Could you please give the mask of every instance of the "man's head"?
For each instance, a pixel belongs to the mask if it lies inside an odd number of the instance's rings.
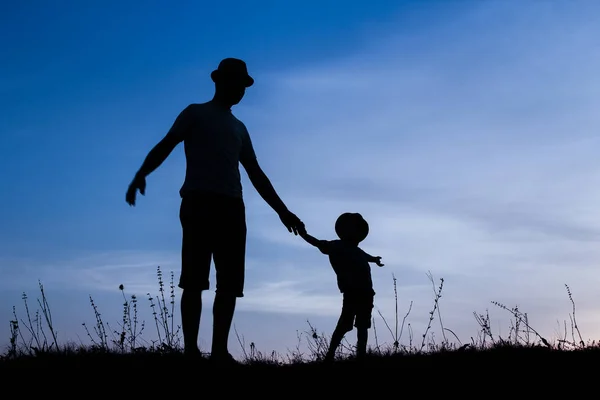
[[[240,59],[232,58],[225,58],[220,63],[217,69],[211,73],[211,77],[214,83],[215,81],[216,96],[229,106],[231,106],[239,103],[245,94],[245,89],[253,85],[254,79],[248,73],[246,63]]]
[[[347,212],[340,215],[336,221],[335,226],[335,230],[339,238],[343,240],[358,244],[366,238],[369,232],[369,226],[366,220],[358,213],[351,213]]]

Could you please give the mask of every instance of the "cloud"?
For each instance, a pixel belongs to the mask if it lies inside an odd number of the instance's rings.
[[[44,262],[34,259],[4,260],[3,264],[10,268],[2,269],[11,272],[10,287],[31,287],[39,280],[42,284],[64,289],[69,289],[99,291],[115,291],[121,283],[131,292],[142,294],[156,291],[158,287],[157,267],[161,267],[164,283],[168,288],[171,270],[175,272],[175,285],[177,285],[180,257],[178,253],[155,252],[149,251],[113,251],[109,252],[93,253],[83,256],[65,259],[55,262]],[[2,283],[9,284],[7,280]]]
[[[325,239],[335,238],[333,225],[338,215],[349,210],[361,212],[370,223],[371,233],[361,246],[370,253],[382,256],[386,266],[373,269],[377,307],[390,323],[396,311],[392,276],[396,276],[400,318],[414,302],[409,321],[417,335],[425,330],[433,304],[433,288],[444,277],[443,298],[439,301],[444,323],[466,342],[478,329],[473,313],[490,309],[494,330],[508,334],[510,314],[489,303],[496,300],[510,307],[517,304],[528,313],[533,327],[551,336],[572,310],[564,285],[569,284],[577,302],[579,323],[588,335],[599,334],[595,292],[600,280],[596,272],[600,258],[599,234],[600,166],[597,155],[600,96],[598,98],[600,57],[595,50],[599,29],[592,12],[579,9],[557,10],[541,3],[517,9],[502,2],[486,2],[470,11],[409,35],[399,29],[364,40],[371,45],[336,61],[265,73],[260,79],[263,97],[234,111],[250,130],[261,164],[286,204],[305,221],[310,233]],[[243,311],[336,319],[341,299],[327,258],[286,230],[244,177],[249,229],[247,288],[238,306]],[[44,278],[97,290],[113,290],[121,283],[139,293],[156,290],[156,265],[179,272],[178,248],[171,253],[145,252],[108,253],[46,267]],[[31,278],[28,271],[11,272],[17,283]],[[258,335],[269,327],[248,325],[248,336]],[[430,270],[435,278],[432,285],[426,274]],[[159,181],[153,190],[162,192]]]
[[[425,271],[447,278],[447,290],[457,297],[444,296],[445,312],[457,320],[472,319],[472,310],[489,305],[491,300],[524,303],[547,330],[569,312],[563,284],[570,283],[581,295],[580,307],[595,309],[594,303],[584,293],[593,293],[597,282],[594,271],[600,259],[599,233],[600,167],[596,153],[600,80],[595,72],[600,66],[600,59],[593,50],[598,28],[577,11],[562,15],[544,6],[527,8],[520,16],[496,2],[491,8],[482,7],[413,39],[392,33],[378,40],[377,46],[328,64],[315,64],[312,68],[283,71],[271,74],[270,95],[244,116],[255,140],[259,157],[280,192],[316,236],[332,238],[334,220],[342,211],[353,210],[365,214],[373,229],[363,247],[384,257],[387,269],[402,283],[405,272],[416,285],[399,289],[418,303],[430,306],[431,290]],[[277,230],[275,224],[256,227],[257,238],[272,245],[301,247],[302,242]],[[269,289],[282,304],[293,303],[307,282],[298,281]],[[382,302],[393,303],[393,293],[382,289]],[[515,17],[503,30],[493,21]],[[444,37],[443,47],[431,40]],[[249,192],[250,201],[263,201]],[[456,34],[455,27],[462,24],[462,34]],[[388,276],[375,282],[384,285]],[[478,35],[467,34],[477,27]],[[427,45],[414,51],[424,41]]]

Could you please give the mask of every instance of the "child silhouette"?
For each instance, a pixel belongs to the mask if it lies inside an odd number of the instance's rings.
[[[324,361],[333,361],[337,349],[346,333],[351,331],[354,325],[357,330],[357,337],[356,356],[361,359],[365,357],[368,335],[368,330],[371,326],[372,311],[375,292],[373,286],[369,262],[375,263],[381,267],[381,257],[369,255],[357,246],[367,237],[370,227],[361,214],[348,212],[340,215],[336,221],[334,228],[340,240],[319,240],[308,234],[304,227],[300,228],[299,235],[308,243],[316,247],[324,254],[328,255],[332,268],[336,274],[338,287],[343,296],[342,311],[331,339],[330,345]]]

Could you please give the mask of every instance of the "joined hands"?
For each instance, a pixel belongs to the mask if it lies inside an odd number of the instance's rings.
[[[294,233],[296,235],[301,234],[306,232],[304,224],[295,214],[288,210],[284,211],[279,216],[282,222],[286,227],[290,233]]]

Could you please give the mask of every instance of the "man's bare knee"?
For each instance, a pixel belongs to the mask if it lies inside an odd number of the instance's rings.
[[[223,299],[230,298],[237,299],[235,298],[243,297],[243,294],[238,291],[226,290],[217,290],[215,294],[216,297],[223,298]]]
[[[190,299],[201,299],[204,289],[191,288],[187,288],[182,290],[182,298],[184,297]]]

